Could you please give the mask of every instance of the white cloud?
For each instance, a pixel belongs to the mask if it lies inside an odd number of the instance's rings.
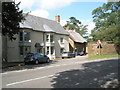
[[[53,9],[64,7],[69,5],[76,0],[41,0],[40,3],[40,7],[43,9],[48,9],[46,10]]]
[[[33,0],[15,0],[16,3],[21,2],[20,7],[22,9],[29,9],[29,11],[34,4],[36,2]]]
[[[45,18],[49,16],[49,14],[47,10],[59,8],[61,8],[71,4],[71,3],[75,1],[76,0],[15,0],[16,3],[21,2],[20,6],[20,10],[21,9],[26,12],[30,12],[31,10],[31,14],[38,16],[45,17]]]
[[[65,22],[69,20],[60,20],[60,23],[63,27],[66,23],[68,22]]]
[[[45,9],[49,10],[50,9],[54,9],[64,7],[69,5],[73,2],[75,2],[75,0],[15,0],[16,3],[21,2],[20,7],[23,9],[30,9],[34,6],[38,7],[40,9]]]
[[[93,30],[95,26],[95,23],[91,22],[90,25],[89,23],[87,29],[88,27],[88,33],[91,34],[91,30]]]
[[[32,10],[30,14],[33,15],[46,18],[49,16],[49,12],[45,10],[39,9],[34,11],[33,12]]]
[[[95,23],[93,21],[89,20],[79,20],[81,21],[83,25],[88,25],[87,30],[88,28],[88,34],[91,34],[91,30],[94,29],[95,25]]]

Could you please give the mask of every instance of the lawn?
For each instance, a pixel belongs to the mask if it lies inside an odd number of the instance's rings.
[[[88,59],[96,59],[107,58],[116,57],[120,57],[120,55],[96,55],[92,56],[88,56]]]

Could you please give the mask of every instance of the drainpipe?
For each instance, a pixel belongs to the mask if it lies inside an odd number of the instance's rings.
[[[44,44],[43,49],[43,53],[45,56],[45,32],[43,32],[43,46]]]

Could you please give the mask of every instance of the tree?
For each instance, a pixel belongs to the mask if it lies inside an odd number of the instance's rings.
[[[87,32],[87,25],[83,25],[82,26],[81,21],[78,20],[74,17],[72,17],[68,18],[71,20],[66,22],[68,23],[63,26],[65,30],[68,26],[70,30],[74,30],[79,33],[80,33],[81,36],[82,34],[83,38],[85,34],[86,36]]]
[[[21,20],[25,20],[25,19],[22,13],[23,13],[23,11],[18,9],[20,8],[18,7],[20,3],[16,4],[14,3],[16,2],[2,2],[2,33],[4,36],[8,36],[10,40],[13,40],[17,39],[14,37],[16,33],[17,35],[20,29],[20,27],[19,23],[23,21]]]
[[[93,11],[92,13],[94,21],[96,26],[92,32],[93,40],[97,40],[100,39],[104,41],[112,41],[116,44],[118,44],[116,45],[120,44],[120,31],[119,33],[120,25],[120,1],[118,2],[108,2],[107,4],[103,4],[102,7],[99,7],[94,10]]]

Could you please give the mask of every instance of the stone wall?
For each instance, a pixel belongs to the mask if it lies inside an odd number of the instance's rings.
[[[96,48],[99,46],[95,43],[88,43],[88,54],[89,56],[98,55],[113,55],[118,54],[117,50],[119,49],[116,49],[116,47],[113,43],[109,43],[105,42],[101,44],[102,48]],[[120,51],[120,50],[119,50],[119,51]]]

